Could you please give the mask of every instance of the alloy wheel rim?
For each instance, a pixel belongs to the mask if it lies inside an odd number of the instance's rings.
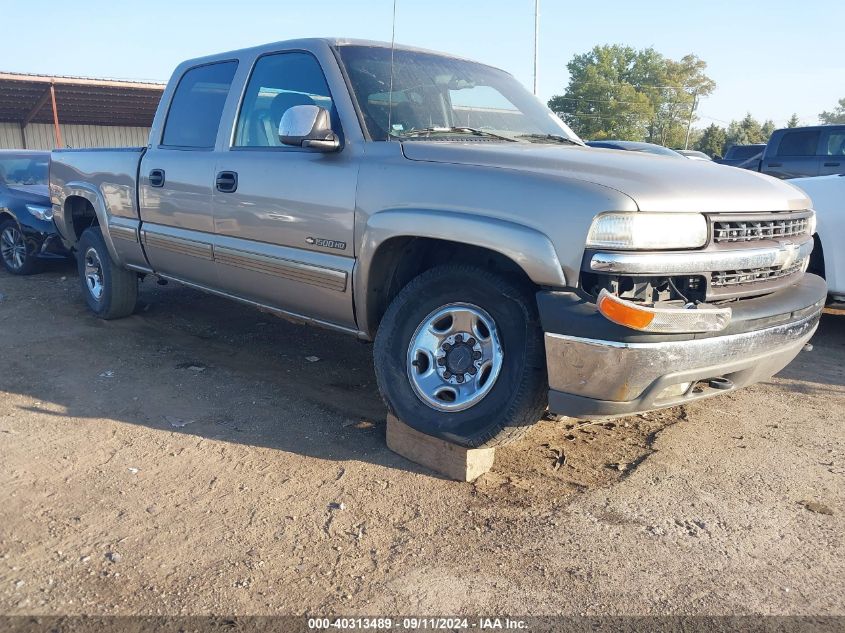
[[[85,268],[84,274],[86,285],[90,294],[95,300],[100,301],[104,290],[102,265],[100,258],[97,252],[94,248],[90,248],[85,252],[84,259]]]
[[[411,339],[407,354],[407,374],[414,391],[421,401],[433,409],[452,412],[465,410],[479,403],[492,389],[501,371],[504,355],[495,321],[487,312],[474,304],[456,303],[439,308],[431,313],[420,323]]]
[[[15,270],[20,270],[24,266],[27,255],[27,248],[25,240],[22,233],[14,226],[9,226],[4,229],[0,235],[0,254],[7,266]]]

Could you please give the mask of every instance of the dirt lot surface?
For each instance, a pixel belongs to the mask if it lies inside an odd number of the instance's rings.
[[[600,424],[542,421],[522,442],[498,451],[494,470],[471,485],[448,481],[389,452],[384,443],[385,409],[376,392],[369,347],[339,334],[293,325],[242,306],[172,285],[142,284],[142,309],[129,319],[106,323],[91,317],[83,305],[73,267],[59,266],[27,280],[0,273],[0,331],[3,340],[0,385],[0,614],[440,614],[473,613],[556,614],[845,614],[845,314],[826,314],[810,350],[771,382],[687,407]],[[556,469],[557,450],[567,457]]]

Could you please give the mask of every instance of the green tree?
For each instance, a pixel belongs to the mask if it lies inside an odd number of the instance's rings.
[[[598,46],[588,53],[574,56],[567,66],[570,74],[569,84],[564,95],[554,96],[549,102],[549,107],[561,115],[570,126],[583,137],[593,139],[609,138],[630,139],[644,139],[652,112],[652,106],[648,96],[637,90],[633,71],[638,54],[633,48],[619,45],[608,46]]]
[[[590,52],[574,56],[567,66],[570,76],[570,81],[563,95],[554,96],[549,102],[549,107],[560,114],[573,129],[583,137],[592,139],[615,138],[630,140],[647,140],[669,146],[683,146],[691,110],[696,99],[710,94],[716,85],[705,73],[706,63],[694,55],[688,55],[677,61],[667,58],[652,48],[640,50],[621,45],[595,46]]]
[[[790,118],[787,123],[787,127],[790,128],[794,128],[799,126],[800,125],[800,121],[798,117],[797,113],[793,113],[793,114]]]
[[[771,135],[777,127],[773,120],[767,120],[762,126],[761,131],[764,140],[760,142],[767,142]]]
[[[839,101],[837,106],[831,111],[824,111],[818,115],[820,120],[823,124],[845,124],[845,98],[839,99]]]
[[[656,111],[646,140],[669,147],[683,147],[685,142],[687,126],[695,121],[694,112],[697,100],[712,93],[716,84],[705,73],[707,63],[690,53],[678,61],[665,58],[658,77],[661,87],[660,94],[654,94],[652,101]]]
[[[705,153],[714,158],[723,156],[727,137],[725,129],[717,124],[713,123],[703,130],[701,135],[693,147],[697,150]]]
[[[739,121],[732,121],[729,125],[726,132],[726,142],[725,149],[733,145],[743,145],[759,143],[765,143],[768,139],[770,132],[767,134],[762,124],[758,121],[748,112],[745,117]],[[771,121],[765,125],[771,124],[773,129],[774,125]]]

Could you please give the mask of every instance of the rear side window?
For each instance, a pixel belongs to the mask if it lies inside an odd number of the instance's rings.
[[[786,132],[781,140],[778,149],[777,155],[786,157],[815,156],[820,136],[820,132],[817,130],[813,131],[806,131]]]
[[[234,142],[234,147],[278,147],[282,145],[278,136],[279,125],[285,112],[292,107],[299,105],[315,105],[326,109],[331,113],[332,127],[339,132],[339,125],[333,102],[324,75],[317,59],[310,54],[301,52],[286,52],[260,57],[256,63],[247,87],[238,121]]]
[[[763,150],[765,146],[746,145],[748,146],[733,146],[731,149],[731,158],[740,159],[750,159],[760,154]]]
[[[845,155],[845,131],[830,132],[824,147],[826,155],[831,156],[841,156]]]
[[[162,140],[162,145],[166,146],[209,149],[214,147],[221,116],[237,66],[237,62],[231,61],[195,67],[187,71],[180,80],[170,105]]]

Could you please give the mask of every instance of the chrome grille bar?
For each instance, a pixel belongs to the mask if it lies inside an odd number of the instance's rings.
[[[795,218],[785,218],[742,221],[726,221],[718,220],[713,223],[713,239],[715,243],[745,242],[790,237],[807,234],[809,225],[809,218],[805,217]]]
[[[742,270],[722,271],[716,271],[711,274],[711,285],[715,288],[720,288],[729,287],[768,281],[787,277],[803,270],[807,263],[806,258],[787,267],[783,268],[777,266]]]

